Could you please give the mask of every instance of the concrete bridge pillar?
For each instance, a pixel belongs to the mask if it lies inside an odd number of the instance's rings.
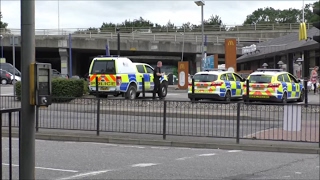
[[[59,52],[61,64],[61,74],[68,74],[68,53],[67,49],[63,48],[59,48]]]

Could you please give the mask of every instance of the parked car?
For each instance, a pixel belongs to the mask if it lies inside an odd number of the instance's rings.
[[[2,85],[11,84],[12,82],[11,76],[9,72],[5,70],[0,70],[0,75],[1,83]]]

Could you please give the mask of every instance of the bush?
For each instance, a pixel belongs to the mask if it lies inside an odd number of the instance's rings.
[[[88,84],[81,79],[69,79],[59,78],[56,78],[52,79],[52,101],[55,102],[63,102],[70,101],[75,98],[83,96],[85,87],[84,86]],[[17,82],[15,86],[16,91],[16,95],[20,101],[21,97],[21,82]]]

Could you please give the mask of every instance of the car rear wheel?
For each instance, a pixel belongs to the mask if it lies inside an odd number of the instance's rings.
[[[137,94],[136,90],[137,91],[135,86],[134,85],[130,85],[125,95],[125,98],[128,99],[135,99],[136,97],[136,92]]]
[[[296,101],[300,102],[303,102],[304,100],[305,95],[304,94],[304,90],[302,90],[300,94],[300,96],[298,100]]]
[[[2,79],[1,82],[2,85],[6,85],[8,82],[6,79]]]
[[[167,87],[163,82],[160,86],[160,91],[161,95],[163,98],[167,96]]]

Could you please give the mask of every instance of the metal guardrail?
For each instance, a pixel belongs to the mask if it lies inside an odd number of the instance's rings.
[[[8,160],[5,160],[5,163],[4,163],[2,158],[0,158],[1,167],[0,168],[0,175],[1,179],[8,179],[12,180],[13,171],[12,170],[13,165],[12,160],[12,128],[13,126],[18,127],[20,127],[20,116],[21,108],[11,108],[7,109],[0,109],[0,120],[1,128],[3,127],[4,126],[8,126],[8,144],[9,142],[8,149]],[[3,149],[7,149],[6,148],[2,148],[3,141],[2,136],[2,129],[1,129],[0,138],[0,154],[2,157],[3,153]],[[4,166],[9,166],[8,174],[5,174],[3,177],[3,169],[7,169],[2,167]]]
[[[299,23],[284,23],[280,24],[256,24],[252,25],[248,24],[240,25],[226,25],[222,26],[216,25],[204,25],[204,32],[230,32],[253,31],[269,31],[286,30],[290,31],[299,29]],[[162,33],[201,33],[201,27],[198,27],[190,29],[181,26],[173,28],[165,27],[158,28],[154,27],[119,27],[121,33],[135,33],[139,34]],[[116,27],[111,27],[109,28],[99,29],[99,28],[92,30],[88,30],[88,28],[74,28],[52,29],[36,29],[36,34],[41,35],[67,35],[70,33],[87,33],[91,32],[92,34],[103,33],[116,33]],[[0,32],[2,34],[14,33],[13,32],[20,34],[20,29],[1,29]],[[313,28],[312,24],[307,23],[306,25],[307,29]]]
[[[276,104],[256,103],[234,102],[229,103],[223,102],[214,102],[210,101],[206,102],[143,100],[106,99],[96,98],[76,98],[67,103],[54,103],[46,109],[37,109],[37,116],[36,126],[37,130],[42,129],[57,129],[72,130],[95,131],[98,135],[102,132],[133,133],[140,134],[149,134],[162,135],[164,140],[168,136],[183,136],[229,138],[235,139],[238,144],[241,139],[250,139],[280,141],[305,142],[319,143],[319,120],[320,104],[308,104],[307,108],[304,104]],[[1,96],[1,107],[19,107],[20,103],[15,97]],[[66,100],[70,100],[70,98],[59,98],[61,101]],[[17,125],[17,120],[14,125]]]

